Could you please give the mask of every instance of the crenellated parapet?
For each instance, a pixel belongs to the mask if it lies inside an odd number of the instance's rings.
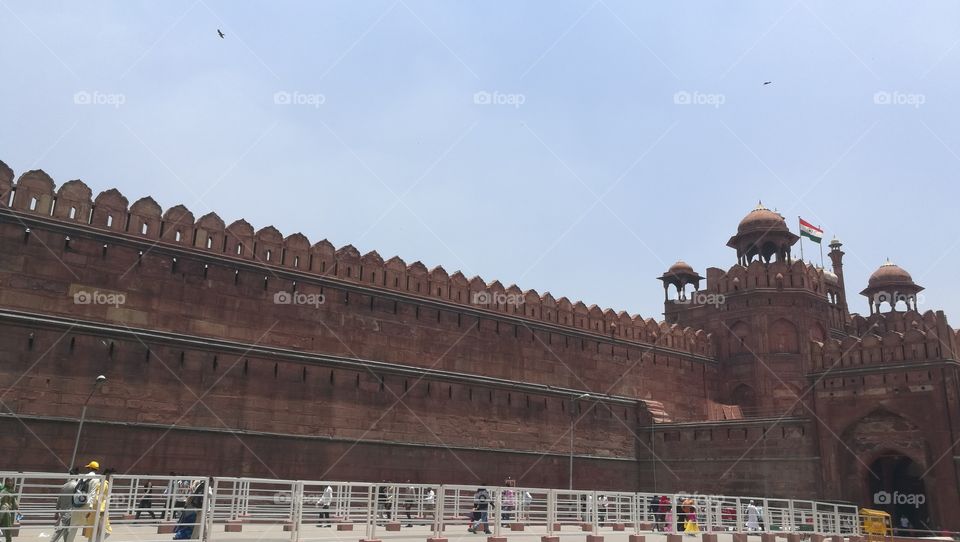
[[[661,346],[706,356],[713,356],[712,340],[707,332],[599,307],[555,297],[550,293],[522,289],[516,285],[505,287],[498,281],[487,282],[479,277],[468,278],[458,270],[451,274],[438,265],[429,270],[421,261],[409,263],[397,256],[384,260],[376,251],[362,255],[352,244],[337,248],[325,239],[313,244],[301,232],[285,236],[271,225],[257,230],[244,219],[237,220],[228,225],[215,213],[209,213],[197,219],[183,204],[165,210],[149,195],[132,203],[115,188],[95,195],[81,180],[68,181],[57,191],[54,181],[41,170],[26,172],[13,184],[13,171],[0,161],[0,192],[14,194],[0,199],[0,207],[10,206],[13,210],[112,232],[116,234],[228,257],[257,262],[267,268],[272,266],[405,293],[580,330],[611,338]]]
[[[812,361],[814,370],[827,370],[832,368],[851,367],[903,362],[936,361],[946,359],[955,359],[957,341],[956,332],[950,328],[942,311],[927,311],[922,315],[916,311],[871,314],[868,318],[853,314],[852,321],[853,335],[840,339],[829,339],[823,343],[812,341]]]
[[[718,268],[708,268],[707,274],[706,292],[728,295],[741,291],[757,288],[794,288],[806,289],[819,295],[827,295],[832,278],[821,268],[816,267],[800,260],[795,260],[791,263],[776,261],[766,264],[754,259],[748,266],[736,264],[725,271]]]
[[[10,202],[10,198],[12,194],[13,183],[14,177],[14,173],[12,169],[0,160],[0,205],[6,205]]]

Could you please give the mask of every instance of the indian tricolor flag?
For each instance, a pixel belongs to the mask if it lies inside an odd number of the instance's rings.
[[[820,244],[823,236],[823,230],[800,218],[799,221],[801,237],[802,236],[806,237],[815,242]]]

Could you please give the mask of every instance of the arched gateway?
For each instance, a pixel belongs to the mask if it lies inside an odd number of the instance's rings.
[[[862,506],[886,511],[891,514],[895,526],[900,526],[901,518],[906,517],[912,528],[933,529],[930,519],[930,484],[926,477],[928,466],[928,446],[918,425],[904,416],[880,407],[853,423],[844,433],[842,441],[849,449],[848,497]]]

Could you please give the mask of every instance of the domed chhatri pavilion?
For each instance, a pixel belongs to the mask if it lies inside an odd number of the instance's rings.
[[[878,268],[861,291],[871,308],[865,316],[849,312],[840,240],[829,242],[829,271],[792,257],[799,238],[778,213],[760,204],[743,218],[726,244],[735,251],[726,265],[701,269],[679,260],[658,277],[665,295],[663,318],[633,314],[445,269],[318,240],[208,213],[198,219],[181,204],[164,211],[149,195],[132,202],[116,188],[95,195],[81,180],[57,184],[39,169],[19,175],[0,165],[0,383],[4,391],[0,449],[15,470],[64,472],[74,445],[81,410],[87,413],[77,455],[121,472],[373,481],[474,484],[513,477],[519,486],[763,496],[845,501],[887,510],[921,528],[960,530],[960,340],[943,312],[917,306],[922,289],[903,268],[888,262]],[[91,395],[97,374],[108,380]]]
[[[924,289],[915,283],[909,273],[889,260],[878,268],[868,279],[868,286],[860,293],[868,298],[871,314],[880,310],[881,303],[888,303],[892,311],[901,300],[905,303],[908,310],[917,310],[917,304],[916,295]]]
[[[736,234],[729,239],[727,246],[736,249],[738,262],[742,265],[748,265],[755,256],[765,262],[769,262],[774,255],[780,261],[790,261],[790,247],[799,240],[799,236],[790,231],[781,215],[764,207],[762,202],[739,222]]]

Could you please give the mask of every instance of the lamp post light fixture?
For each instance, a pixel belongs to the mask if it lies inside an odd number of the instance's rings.
[[[570,440],[569,463],[569,490],[573,490],[573,475],[574,453],[574,437],[575,425],[577,418],[577,413],[573,408],[579,400],[590,398],[590,394],[584,393],[573,398],[571,412]]]
[[[98,375],[95,380],[94,385],[83,404],[81,414],[78,430],[70,463],[70,467],[71,469],[75,467],[75,462],[86,412],[89,401],[97,390],[106,382],[107,378],[103,375]]]

